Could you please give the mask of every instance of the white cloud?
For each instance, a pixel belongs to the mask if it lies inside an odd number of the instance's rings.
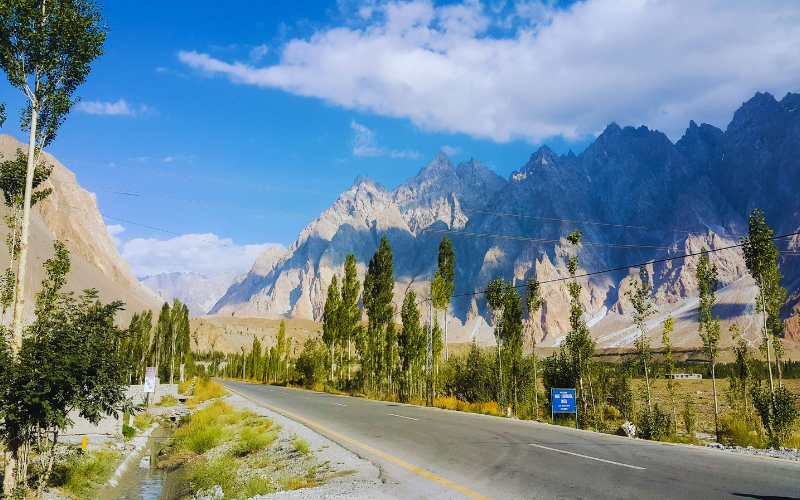
[[[351,128],[354,134],[352,148],[352,155],[360,157],[373,157],[386,156],[399,159],[418,159],[421,155],[415,151],[389,149],[378,146],[376,141],[374,132],[366,126],[355,121],[351,121]]]
[[[538,141],[558,134],[571,139],[600,131],[610,120],[626,124],[648,124],[676,136],[692,118],[724,126],[736,106],[760,89],[779,94],[796,89],[800,76],[800,18],[795,0],[771,0],[759,2],[720,0],[586,0],[561,9],[551,7],[551,2],[517,1],[512,10],[499,11],[472,0],[438,7],[425,0],[366,2],[339,26],[318,31],[307,39],[293,39],[283,47],[277,64],[260,67],[240,62],[230,62],[194,51],[181,51],[177,56],[186,65],[209,73],[223,75],[235,83],[281,89],[294,94],[313,97],[347,108],[407,119],[426,129],[463,133],[502,142],[517,138]]]
[[[169,272],[195,272],[206,275],[235,272],[245,272],[251,267],[257,256],[272,244],[256,244],[240,245],[227,238],[221,238],[214,233],[186,234],[167,239],[145,238],[134,238],[119,244],[121,254],[131,266],[137,276],[143,276]]]
[[[76,104],[75,109],[77,111],[93,115],[116,116],[134,116],[147,113],[152,112],[152,108],[146,105],[132,106],[123,98],[113,102],[99,101],[81,101]]]

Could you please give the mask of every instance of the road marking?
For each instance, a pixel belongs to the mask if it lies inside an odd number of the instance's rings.
[[[477,500],[490,500],[490,498],[421,467],[412,464],[402,459],[357,440],[327,428],[316,422],[278,407],[258,401],[234,389],[227,387],[233,392],[258,405],[280,413],[287,417],[314,429],[332,439],[351,444],[424,478],[430,480],[470,498]]]
[[[419,420],[416,418],[410,417],[396,414],[392,413],[388,413],[388,415],[411,420],[415,421]]]
[[[581,454],[549,447],[537,444],[531,443],[530,446],[536,447],[547,450],[560,453],[597,461],[629,468],[639,470],[646,470],[646,468],[622,463],[604,459]]]
[[[338,406],[346,407],[347,405],[340,403],[333,403]]]

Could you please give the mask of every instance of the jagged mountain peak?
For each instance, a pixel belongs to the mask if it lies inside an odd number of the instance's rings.
[[[800,110],[800,93],[794,93],[788,92],[780,102],[781,104],[787,112],[794,112]]]
[[[726,130],[732,132],[738,130],[745,130],[755,126],[762,126],[770,123],[772,117],[784,113],[786,110],[782,104],[777,101],[773,95],[767,92],[758,92],[751,98],[742,104],[740,108],[734,113],[733,117]]]

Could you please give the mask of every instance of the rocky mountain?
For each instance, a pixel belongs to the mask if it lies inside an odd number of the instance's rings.
[[[54,239],[62,240],[70,251],[72,267],[67,287],[77,292],[87,288],[97,288],[103,301],[122,300],[126,305],[126,311],[120,316],[123,321],[134,311],[159,307],[159,298],[136,280],[128,266],[118,253],[98,209],[95,195],[82,188],[78,183],[74,174],[50,154],[45,153],[45,160],[54,167],[50,176],[45,185],[52,189],[52,194],[34,207],[31,220],[31,253],[29,259],[32,271],[27,289],[31,294],[27,299],[29,305],[43,277],[41,263],[52,256]],[[16,149],[26,147],[9,135],[0,135],[0,159],[11,158],[16,155]],[[4,245],[0,255],[0,265],[4,270],[8,264],[8,256]],[[8,231],[5,224],[0,224],[0,237],[4,242]],[[0,210],[4,218],[8,210],[3,205]]]
[[[187,305],[191,316],[198,316],[205,315],[233,284],[241,278],[237,273],[224,273],[208,276],[194,272],[171,272],[147,276],[139,278],[140,282],[156,293],[163,300],[169,302],[176,298]]]
[[[388,236],[394,249],[397,284],[395,291],[398,307],[409,286],[424,294],[435,265],[438,242],[447,234],[454,242],[457,258],[456,289],[460,296],[451,304],[451,339],[493,342],[485,302],[479,291],[496,275],[522,283],[531,277],[543,282],[564,278],[570,250],[563,237],[576,228],[584,233],[584,242],[578,254],[583,272],[613,268],[618,270],[584,279],[584,301],[591,330],[601,346],[628,346],[632,341],[631,312],[624,293],[637,273],[636,263],[733,245],[746,231],[747,214],[755,207],[761,207],[778,234],[800,230],[800,94],[789,94],[780,100],[761,92],[742,105],[724,131],[707,124],[690,123],[683,137],[674,144],[664,133],[644,127],[622,127],[612,123],[581,154],[558,155],[544,145],[505,180],[475,160],[455,165],[441,153],[415,176],[392,191],[361,177],[319,217],[306,227],[283,255],[267,257],[270,265],[245,277],[246,286],[234,285],[213,308],[212,312],[246,316],[320,318],[327,286],[334,273],[340,273],[347,253],[355,253],[362,274],[383,233]],[[670,312],[677,320],[676,345],[697,346],[695,256],[649,265],[660,312],[651,323],[653,338],[660,338],[659,321]],[[756,293],[739,250],[729,249],[712,254],[712,261],[718,266],[722,285],[718,309],[725,332],[729,323],[737,321],[751,340],[758,336],[752,303]],[[568,300],[563,282],[552,282],[542,287],[546,303],[537,319],[542,345],[557,345],[566,333]],[[787,252],[780,263],[795,302],[800,294],[800,258]],[[797,249],[799,238],[779,243],[782,249]]]

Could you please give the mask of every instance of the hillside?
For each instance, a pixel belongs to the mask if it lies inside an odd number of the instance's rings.
[[[160,302],[154,294],[135,279],[128,266],[120,256],[110,236],[97,206],[95,195],[82,188],[73,173],[52,156],[45,152],[45,158],[53,167],[52,174],[46,183],[53,191],[49,197],[35,206],[32,213],[30,265],[32,272],[27,290],[31,293],[27,298],[29,304],[43,277],[41,264],[52,256],[53,240],[62,240],[70,251],[72,267],[68,280],[69,290],[80,291],[87,288],[97,288],[103,301],[122,300],[127,306],[120,319],[125,321],[135,311],[158,307]],[[16,149],[25,147],[11,136],[0,135],[0,154],[4,159],[16,155]],[[4,269],[8,264],[7,252],[4,245],[0,255],[0,264]],[[4,242],[8,231],[5,225],[0,224],[0,237]],[[7,212],[3,205],[0,209],[4,217]]]
[[[525,164],[504,180],[475,160],[455,165],[443,154],[393,191],[361,177],[302,232],[284,255],[271,258],[269,266],[244,278],[248,287],[232,286],[211,311],[231,315],[320,319],[328,282],[334,273],[341,273],[345,255],[355,253],[361,275],[382,234],[388,235],[394,249],[397,283],[395,294],[398,306],[409,285],[424,294],[435,265],[437,244],[444,234],[453,238],[457,257],[456,291],[462,294],[482,289],[496,275],[520,283],[534,277],[542,281],[565,277],[568,247],[562,237],[578,227],[585,236],[579,255],[582,271],[594,271],[735,244],[746,231],[746,217],[752,208],[761,207],[778,234],[800,230],[800,115],[800,94],[789,94],[780,100],[761,92],[742,105],[724,131],[710,125],[691,122],[682,138],[673,144],[664,133],[644,127],[621,127],[612,123],[581,154],[558,155],[544,145]],[[602,348],[631,345],[630,309],[623,295],[637,269],[597,275],[585,282],[583,301],[594,336]],[[678,321],[675,343],[680,346],[697,346],[695,269],[697,257],[651,266],[660,315],[652,321],[652,337],[661,338],[657,321],[670,311]],[[712,254],[722,282],[718,310],[726,332],[729,322],[736,321],[753,342],[758,336],[752,303],[755,293],[739,250],[733,249]],[[458,297],[451,306],[451,340],[493,342],[484,298],[477,294]],[[568,299],[564,285],[554,284],[544,286],[545,305],[539,318],[543,346],[557,346],[566,331]],[[783,254],[781,266],[795,302],[800,288],[800,268],[797,255]],[[798,238],[780,243],[780,249],[798,250]]]

